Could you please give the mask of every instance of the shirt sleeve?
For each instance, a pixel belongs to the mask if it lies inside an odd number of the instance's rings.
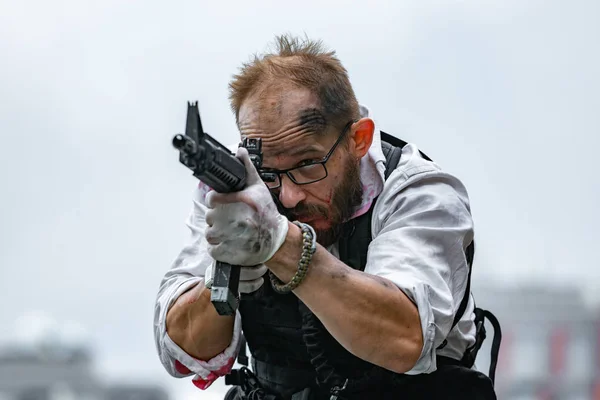
[[[207,361],[198,360],[183,351],[169,336],[166,330],[166,316],[169,309],[179,296],[195,285],[203,282],[206,269],[212,265],[213,259],[208,255],[206,242],[204,235],[206,224],[205,219],[206,207],[204,203],[204,198],[210,189],[201,182],[194,192],[192,211],[186,221],[190,234],[179,254],[161,281],[155,304],[154,321],[154,331],[155,343],[161,363],[170,375],[179,378],[194,375],[193,383],[202,389],[206,389],[215,380],[220,376],[227,374],[231,369],[239,351],[241,331],[241,317],[238,310],[236,314],[232,341],[227,349],[222,353]]]
[[[390,279],[414,302],[418,309],[423,335],[423,348],[417,363],[407,374],[429,373],[436,370],[436,349],[448,335],[455,315],[465,292],[468,276],[468,265],[464,251],[473,239],[473,225],[467,192],[463,185],[456,177],[441,171],[437,165],[421,158],[413,144],[404,148],[400,164],[388,179],[374,209],[372,224],[373,239],[369,247],[365,272]]]

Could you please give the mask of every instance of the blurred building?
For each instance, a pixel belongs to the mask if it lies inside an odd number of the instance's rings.
[[[503,332],[503,339],[496,374],[496,386],[499,400],[564,400],[593,400],[600,399],[600,312],[585,305],[577,290],[537,287],[523,287],[512,289],[486,288],[475,293],[477,305],[490,310],[499,318]],[[489,326],[486,346],[480,351],[477,364],[480,370],[486,372],[489,364],[489,350],[493,329]]]
[[[101,382],[93,372],[93,360],[89,351],[79,347],[74,348],[61,346],[56,343],[43,343],[39,346],[26,348],[14,346],[0,349],[0,400],[168,400],[168,396],[165,390],[160,387],[149,386],[113,385]]]

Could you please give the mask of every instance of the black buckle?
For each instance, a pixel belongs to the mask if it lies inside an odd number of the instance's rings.
[[[241,370],[237,369],[233,369],[226,375],[225,376],[225,385],[241,386],[245,381],[245,377]]]
[[[225,385],[231,385],[240,386],[243,391],[247,393],[254,390],[262,390],[262,386],[254,374],[246,367],[242,367],[239,369],[235,369],[225,376]]]

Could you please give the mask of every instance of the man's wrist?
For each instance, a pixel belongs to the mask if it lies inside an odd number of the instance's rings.
[[[298,262],[301,256],[303,243],[302,232],[300,228],[291,222],[288,221],[288,229],[286,237],[283,243],[273,256],[265,264],[282,282],[287,282],[293,277],[297,270]]]

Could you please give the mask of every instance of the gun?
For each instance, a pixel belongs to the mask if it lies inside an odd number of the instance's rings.
[[[242,190],[246,183],[246,173],[244,164],[225,146],[203,131],[197,102],[192,103],[188,102],[185,135],[178,134],[173,137],[172,144],[179,152],[179,161],[193,172],[195,177],[219,193],[227,193]],[[239,299],[239,289],[240,267],[217,261],[215,268],[211,293],[211,301],[219,315],[233,315],[238,307]],[[251,159],[255,167],[260,171],[262,163],[262,143],[260,138],[245,138],[240,145],[247,148]],[[264,173],[260,176],[266,181],[271,181],[277,178],[269,173]]]

